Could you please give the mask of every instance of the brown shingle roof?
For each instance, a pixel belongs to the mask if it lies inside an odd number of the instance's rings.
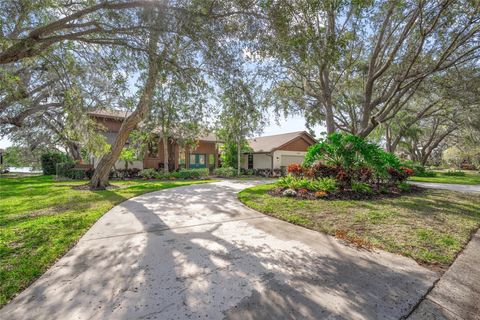
[[[316,140],[309,134],[305,131],[296,131],[298,132],[293,132],[282,134],[272,135],[268,136],[264,136],[251,139],[248,140],[249,145],[253,152],[271,152],[275,150],[298,137],[303,135],[307,135],[309,137],[314,141]]]
[[[125,118],[131,114],[131,112],[122,110],[114,109],[99,109],[92,111],[88,112],[89,115],[96,117],[108,118],[121,120]]]
[[[198,137],[198,140],[201,141],[215,142],[219,142],[221,141],[215,134],[211,133],[209,133],[209,134]]]

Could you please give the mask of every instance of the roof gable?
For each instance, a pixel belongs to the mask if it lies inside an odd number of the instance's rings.
[[[297,132],[293,132],[282,134],[267,136],[259,137],[248,140],[249,145],[253,152],[271,152],[280,149],[285,146],[291,143],[297,139],[303,139],[307,143],[311,145],[317,142],[311,135],[304,131],[299,131]]]

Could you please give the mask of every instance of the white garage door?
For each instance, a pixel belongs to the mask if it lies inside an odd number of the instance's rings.
[[[293,163],[296,163],[300,164],[303,162],[304,158],[304,156],[296,156],[286,155],[282,155],[281,158],[281,166],[287,166]]]

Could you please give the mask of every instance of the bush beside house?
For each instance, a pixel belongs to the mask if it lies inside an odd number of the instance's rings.
[[[64,163],[73,163],[72,159],[71,159],[65,154],[60,152],[56,152],[52,151],[53,152],[48,152],[41,155],[41,162],[42,170],[44,175],[54,175],[56,174],[57,164]]]
[[[209,173],[209,168],[202,168],[200,169],[182,169],[178,171],[166,173],[162,171],[158,171],[154,169],[144,169],[139,172],[139,176],[145,179],[175,180],[179,179],[183,180],[196,179],[200,179],[208,177]]]

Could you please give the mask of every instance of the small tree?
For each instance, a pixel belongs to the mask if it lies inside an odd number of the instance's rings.
[[[219,118],[219,126],[218,135],[224,140],[227,150],[234,145],[236,146],[237,174],[240,176],[242,147],[247,143],[246,138],[251,135],[261,132],[264,122],[264,114],[265,108],[261,99],[262,95],[260,86],[254,85],[254,81],[246,82],[240,79],[237,79],[226,86],[221,97],[221,104],[223,108]]]
[[[124,161],[124,169],[127,170],[128,170],[128,168],[129,164],[133,164],[133,162],[137,157],[136,158],[136,153],[134,149],[128,147],[123,149],[120,155],[120,160]]]
[[[221,148],[221,157],[222,167],[231,167],[237,169],[238,169],[238,166],[241,162],[241,158],[239,162],[237,144],[235,143],[225,142]],[[241,145],[241,153],[248,152],[250,149],[246,140],[245,139]]]

